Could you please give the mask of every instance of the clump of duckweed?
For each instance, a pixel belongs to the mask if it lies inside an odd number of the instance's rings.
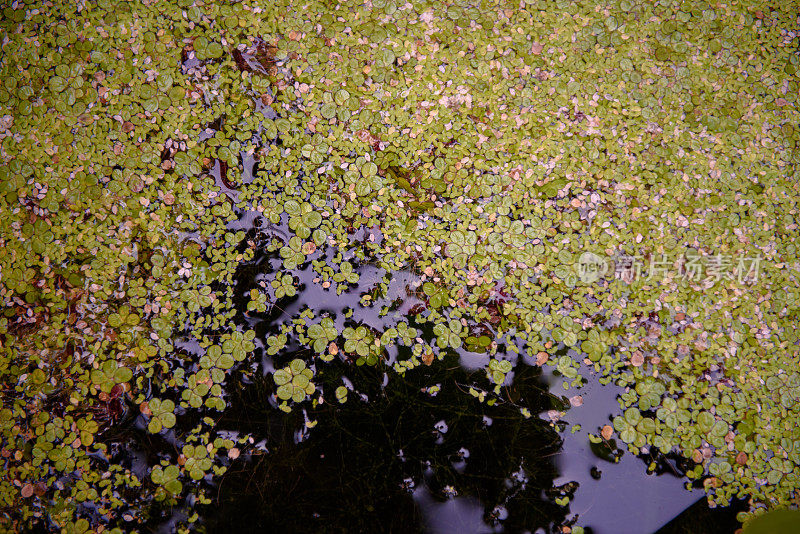
[[[148,503],[182,504],[190,493],[203,503],[208,480],[223,473],[239,443],[216,435],[213,415],[226,407],[225,385],[232,373],[251,364],[255,332],[238,319],[232,286],[237,268],[262,251],[275,254],[258,288],[249,288],[249,313],[265,313],[297,291],[295,273],[311,264],[322,287],[342,293],[359,280],[354,264],[368,262],[390,272],[412,269],[422,282],[409,290],[422,302],[388,334],[354,321],[336,328],[304,311],[267,339],[266,354],[278,357],[287,343],[306,343],[319,358],[379,366],[392,343],[407,346],[410,355],[391,364],[401,374],[459,347],[495,355],[499,344],[522,347],[579,384],[579,365],[592,365],[629,389],[621,399],[625,413],[612,427],[632,450],[676,451],[693,460],[713,503],[726,504],[735,494],[751,497],[754,508],[787,506],[795,500],[800,464],[797,314],[798,148],[797,12],[781,2],[580,1],[476,3],[374,0],[362,3],[236,3],[184,0],[133,2],[100,1],[43,5],[19,0],[3,8],[0,102],[0,294],[4,310],[0,323],[0,437],[5,468],[0,483],[0,508],[9,529],[41,524],[54,528],[128,530],[145,522]],[[144,479],[112,459],[103,432],[139,415],[156,438],[178,445]],[[476,399],[494,403],[509,365],[493,358],[486,391],[473,390]],[[341,391],[313,390],[292,372],[291,401],[345,398]],[[257,219],[262,235],[248,240],[241,221]],[[411,331],[424,324],[434,329],[430,344]],[[583,358],[550,357],[566,346],[579,351]]]

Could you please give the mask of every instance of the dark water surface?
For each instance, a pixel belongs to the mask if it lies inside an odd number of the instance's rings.
[[[617,385],[602,385],[584,369],[587,386],[566,391],[552,367],[539,368],[520,345],[518,355],[501,344],[497,356],[515,363],[511,382],[504,387],[504,402],[489,406],[469,394],[469,388],[491,389],[484,370],[490,355],[448,348],[442,360],[406,372],[404,377],[385,367],[358,366],[349,361],[318,362],[309,348],[290,338],[286,348],[274,356],[266,354],[266,339],[306,309],[332,318],[338,331],[359,323],[380,332],[404,320],[431,344],[434,339],[430,324],[416,324],[414,308],[423,304],[412,288],[418,277],[408,272],[393,273],[384,292],[378,288],[387,273],[371,264],[359,265],[360,280],[341,295],[312,281],[317,276],[309,265],[296,271],[298,295],[280,300],[265,313],[246,313],[249,290],[260,287],[267,274],[283,269],[278,253],[264,253],[239,269],[234,288],[238,324],[257,332],[255,353],[226,386],[228,407],[222,415],[212,414],[223,437],[253,436],[252,442],[211,489],[212,505],[199,507],[201,528],[209,532],[359,532],[426,533],[557,532],[577,524],[593,534],[706,533],[731,532],[736,528],[735,513],[742,507],[711,511],[695,503],[702,500],[702,490],[686,491],[680,461],[659,456],[637,458],[616,444],[594,445],[587,438],[619,413]],[[131,468],[144,478],[148,467],[183,444],[169,431],[163,444],[147,433],[140,417],[108,441]],[[314,382],[326,392],[325,402],[315,405],[307,399],[287,414],[278,409],[272,372],[295,358],[304,359],[315,371]],[[288,235],[284,226],[265,223],[258,213],[246,212],[229,225],[231,230],[245,230],[259,248],[273,238]],[[191,503],[152,516],[152,531],[167,532],[190,512]],[[386,357],[388,365],[410,358],[410,349],[392,345]],[[189,338],[179,345],[190,362],[202,355],[198,344]],[[348,401],[341,405],[330,393],[340,384],[348,387]],[[312,256],[333,266],[333,249],[323,247]],[[188,413],[178,421],[190,428],[198,416]],[[570,408],[569,396],[581,394],[583,405]],[[659,474],[647,475],[646,465],[656,460]],[[369,292],[375,305],[364,307],[358,301]],[[366,229],[354,234],[354,242],[370,237]],[[224,194],[237,194],[218,179]],[[251,161],[242,178],[249,179],[253,170]],[[385,305],[391,311],[383,317],[378,312]]]
[[[408,311],[420,302],[408,288],[416,278],[410,273],[395,273],[383,295],[375,290],[386,273],[375,266],[361,265],[360,280],[341,296],[312,282],[315,275],[309,266],[301,272],[298,296],[281,301],[265,315],[240,314],[238,320],[258,332],[260,365],[229,389],[229,407],[217,424],[232,436],[253,435],[256,453],[243,455],[220,480],[214,504],[201,511],[202,521],[209,532],[425,532],[437,533],[560,532],[564,526],[579,525],[596,534],[653,533],[702,498],[702,490],[687,491],[679,462],[664,457],[638,458],[625,451],[591,445],[586,432],[596,433],[620,410],[615,397],[622,391],[614,385],[602,386],[589,374],[586,387],[566,393],[551,368],[540,369],[522,350],[522,356],[500,350],[503,357],[516,362],[512,384],[506,388],[509,402],[488,406],[467,393],[471,385],[487,385],[484,369],[489,355],[449,350],[444,360],[398,375],[393,371],[338,361],[316,365],[315,383],[328,392],[343,384],[351,391],[344,405],[332,398],[314,407],[307,401],[287,415],[277,409],[270,371],[297,357],[310,361],[311,350],[291,342],[274,359],[263,352],[267,337],[306,308],[332,317],[338,330],[358,322],[381,332],[401,318],[423,331],[422,337],[430,340],[430,326],[415,324]],[[235,295],[244,296],[259,282],[260,274],[280,269],[281,259],[273,254],[257,258],[239,273]],[[389,349],[388,363],[409,358],[402,346]],[[582,394],[584,405],[569,409],[568,395]],[[357,302],[364,293],[375,295],[373,307],[363,307]],[[257,216],[240,218],[239,228],[258,226]],[[660,474],[646,475],[646,464],[657,459]],[[701,532],[729,532],[717,521]],[[383,318],[377,312],[385,304],[393,311]],[[722,511],[729,521],[737,510]],[[568,507],[555,501],[569,496]],[[571,432],[572,425],[581,425],[581,431]]]

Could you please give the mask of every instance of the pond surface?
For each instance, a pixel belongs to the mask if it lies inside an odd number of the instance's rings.
[[[332,319],[338,331],[358,323],[382,332],[403,320],[418,330],[420,338],[434,342],[430,325],[416,323],[414,308],[423,304],[414,291],[417,275],[403,271],[386,280],[384,270],[356,261],[359,279],[339,295],[331,288],[321,287],[311,266],[296,270],[298,295],[280,299],[264,313],[246,311],[247,295],[282,261],[273,253],[264,252],[239,270],[233,293],[239,305],[235,321],[257,332],[256,349],[226,388],[228,409],[214,416],[219,437],[250,439],[210,492],[212,504],[199,507],[201,525],[209,532],[429,532],[433,533],[562,532],[565,527],[579,526],[594,534],[681,532],[687,522],[695,533],[731,531],[737,526],[735,515],[743,506],[708,511],[701,488],[687,491],[683,460],[658,454],[634,456],[612,439],[595,444],[588,439],[621,412],[616,397],[625,390],[613,384],[602,385],[587,367],[582,368],[584,387],[565,389],[565,379],[552,366],[539,366],[520,344],[514,351],[501,344],[495,358],[515,361],[513,373],[504,386],[504,400],[491,405],[470,394],[470,388],[486,389],[488,354],[453,348],[441,352],[442,360],[399,374],[388,366],[409,358],[410,349],[399,344],[388,348],[386,365],[358,365],[346,359],[316,360],[309,348],[291,338],[278,354],[267,354],[268,338],[306,311]],[[117,460],[144,478],[149,466],[184,445],[169,431],[165,443],[145,431],[146,421],[139,415],[108,439]],[[316,385],[329,392],[342,384],[347,390],[346,401],[307,402],[285,414],[275,397],[274,370],[295,358],[310,361]],[[154,531],[170,532],[194,504],[189,502],[151,517],[150,525]],[[266,239],[258,218],[249,213],[230,226],[248,230],[251,239]],[[180,345],[191,361],[205,354],[194,339],[186,338]],[[184,425],[191,426],[197,418],[186,412]],[[708,518],[705,527],[695,523],[693,517]],[[365,294],[372,295],[371,305],[362,305]],[[328,249],[318,257],[330,261]]]
[[[0,102],[0,190],[1,232],[0,403],[0,530],[101,531],[245,531],[606,532],[701,531],[691,514],[708,518],[708,531],[731,531],[734,508],[702,511],[700,487],[715,504],[746,494],[750,505],[739,521],[770,508],[796,507],[800,473],[798,338],[798,159],[796,11],[779,4],[653,2],[368,2],[250,5],[247,1],[116,2],[53,2],[48,11],[18,0],[3,9]]]
[[[214,502],[200,513],[209,532],[273,530],[283,532],[552,532],[576,524],[595,534],[654,532],[703,497],[701,490],[686,491],[680,461],[660,455],[638,458],[609,442],[590,444],[587,433],[595,433],[620,411],[616,398],[623,389],[598,383],[596,375],[586,374],[586,386],[565,392],[562,378],[548,366],[541,368],[522,349],[520,356],[502,346],[496,357],[517,361],[511,383],[505,387],[508,401],[488,406],[469,394],[470,387],[480,387],[490,356],[461,349],[447,351],[438,364],[414,369],[400,376],[389,368],[356,365],[338,359],[316,367],[315,381],[327,388],[342,384],[348,389],[347,402],[325,402],[286,414],[276,408],[272,371],[293,358],[308,358],[310,350],[290,341],[275,357],[266,354],[267,338],[307,308],[333,319],[338,330],[357,322],[384,332],[400,317],[419,329],[423,338],[431,337],[430,326],[416,324],[409,311],[422,302],[413,295],[414,273],[397,273],[382,292],[376,289],[386,273],[368,263],[357,268],[360,278],[341,295],[321,287],[310,267],[300,272],[298,296],[284,299],[265,314],[240,313],[237,319],[258,332],[255,364],[229,389],[230,405],[216,424],[224,436],[252,436],[252,452],[242,456],[219,481]],[[268,271],[279,268],[280,258],[266,253],[240,270],[235,295],[246,295]],[[386,364],[408,357],[405,346],[390,348]],[[372,306],[358,304],[365,293],[373,295]],[[649,461],[659,463],[654,475],[645,474]],[[570,406],[569,396],[581,395],[582,405]],[[240,228],[259,220],[245,217],[239,221]],[[378,312],[383,304],[393,311],[382,318]]]

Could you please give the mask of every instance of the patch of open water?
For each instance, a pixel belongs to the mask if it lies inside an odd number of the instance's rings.
[[[401,377],[391,370],[358,366],[338,360],[317,366],[315,380],[343,383],[352,391],[346,403],[329,402],[283,414],[271,399],[273,359],[262,350],[276,326],[308,308],[331,317],[339,331],[355,321],[381,332],[402,318],[428,335],[429,325],[417,325],[408,311],[420,303],[408,288],[417,278],[409,272],[394,273],[384,294],[376,297],[369,308],[359,304],[361,295],[374,292],[386,273],[373,265],[359,266],[360,280],[341,295],[312,281],[316,275],[309,266],[299,272],[298,296],[284,301],[266,317],[242,315],[238,318],[257,331],[261,355],[259,368],[230,392],[233,398],[218,425],[236,434],[249,433],[262,445],[260,453],[244,456],[221,480],[214,505],[204,510],[203,519],[210,533],[230,530],[298,532],[560,532],[565,526],[579,525],[596,534],[650,533],[657,530],[704,496],[702,490],[687,491],[679,459],[662,457],[638,458],[628,452],[591,444],[588,437],[620,412],[616,397],[622,390],[614,385],[600,385],[596,376],[586,373],[587,385],[568,394],[583,396],[583,405],[570,408],[560,377],[550,367],[538,368],[522,349],[520,358],[510,351],[498,355],[517,362],[507,401],[489,407],[468,394],[469,386],[478,384],[490,356],[458,349],[431,366],[413,369]],[[238,279],[237,295],[246,295],[261,272],[280,269],[280,258],[267,256],[255,259]],[[309,356],[309,351],[290,342],[280,360]],[[394,346],[389,350],[387,364],[395,361],[408,348]],[[660,463],[655,475],[645,474],[649,461]],[[392,312],[382,318],[377,311],[386,304]],[[524,406],[534,416],[527,419],[520,411]],[[555,502],[569,496],[568,507]],[[319,251],[321,259],[332,252]]]
[[[558,532],[576,524],[595,534],[653,533],[703,497],[702,490],[687,491],[679,460],[658,455],[639,458],[610,444],[592,445],[588,438],[620,412],[616,397],[623,391],[615,385],[603,385],[584,367],[586,386],[566,392],[554,367],[539,367],[521,345],[518,354],[501,345],[498,356],[516,363],[505,390],[506,401],[490,406],[469,394],[470,387],[487,389],[488,354],[448,349],[442,359],[399,375],[389,367],[359,366],[338,357],[328,364],[316,361],[311,350],[292,339],[276,356],[267,355],[267,338],[306,309],[331,318],[340,333],[347,325],[362,324],[380,333],[401,320],[420,330],[420,336],[433,344],[432,325],[417,323],[411,310],[423,303],[412,290],[418,278],[411,272],[386,273],[372,264],[358,265],[359,281],[338,296],[334,288],[322,289],[310,264],[296,270],[298,294],[275,303],[266,313],[247,313],[246,304],[250,289],[257,288],[266,274],[283,269],[279,255],[265,252],[241,268],[233,285],[238,311],[235,321],[256,331],[256,351],[226,385],[228,409],[214,417],[222,437],[252,436],[252,444],[214,484],[212,505],[200,507],[201,524],[209,532],[425,532],[437,533]],[[302,358],[315,368],[314,381],[328,392],[343,384],[349,390],[347,402],[340,404],[330,395],[320,404],[305,402],[287,414],[278,409],[271,372],[294,358]],[[165,454],[164,446],[177,450],[182,446],[173,430],[165,434],[165,443],[153,443],[140,416],[119,437],[117,451],[136,472],[146,477],[146,469]],[[247,212],[229,226],[263,241],[282,232],[280,227],[264,225],[258,213]],[[168,532],[188,512],[186,506],[152,518],[153,531]],[[410,349],[398,344],[387,349],[386,364],[410,358]],[[203,354],[197,342],[188,338],[178,346],[194,360]],[[335,251],[323,246],[312,258],[331,263]],[[582,395],[582,405],[571,407],[567,395]],[[372,306],[361,306],[361,296],[374,295]],[[653,475],[645,473],[651,460],[660,466]],[[738,510],[733,507],[722,516],[729,521]],[[384,292],[377,289],[383,281],[389,281]],[[377,313],[385,305],[389,314]],[[695,532],[719,532],[712,528]]]

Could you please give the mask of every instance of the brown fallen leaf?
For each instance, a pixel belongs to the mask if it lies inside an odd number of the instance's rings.
[[[422,355],[422,359],[423,363],[427,366],[429,366],[432,364],[434,356],[433,353],[427,353]]]
[[[536,364],[540,366],[544,365],[548,360],[549,358],[548,352],[541,351],[537,354],[536,359]]]

